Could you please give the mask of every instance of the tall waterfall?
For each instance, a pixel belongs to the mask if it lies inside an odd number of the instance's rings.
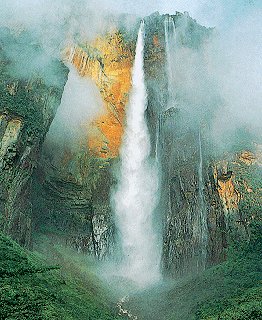
[[[207,229],[207,225],[206,208],[204,198],[204,191],[203,170],[203,160],[202,147],[201,130],[199,129],[198,141],[199,143],[199,167],[198,171],[199,191],[199,199],[200,207],[198,215],[198,220],[199,240],[201,253],[200,257],[199,266],[200,270],[205,268],[207,252],[207,236],[208,232]]]
[[[176,48],[176,33],[174,21],[172,17],[168,16],[164,20],[165,34],[166,56],[167,75],[168,85],[168,103],[167,108],[171,107],[174,105],[176,96],[175,95],[175,61],[171,58],[175,56],[174,55]]]
[[[207,250],[207,236],[208,232],[207,227],[207,209],[205,205],[204,192],[203,163],[202,144],[201,133],[199,129],[199,136],[192,140],[191,145],[195,144],[199,151],[199,155],[197,167],[191,168],[193,174],[197,176],[198,186],[195,190],[195,203],[189,201],[187,208],[187,217],[183,212],[184,208],[177,207],[177,211],[174,218],[175,222],[172,227],[178,239],[182,238],[187,239],[181,247],[175,245],[177,257],[173,258],[178,261],[177,265],[179,265],[178,269],[184,266],[189,269],[197,271],[203,270],[206,264]],[[166,110],[178,106],[181,110],[181,118],[173,118],[176,122],[174,128],[172,128],[172,116],[166,121],[165,117],[167,113],[160,112],[158,119],[158,125],[156,151],[156,158],[161,157],[161,145],[163,130],[163,126],[167,131],[167,125],[170,125],[169,131],[176,129],[175,133],[178,138],[177,141],[178,145],[173,146],[181,149],[174,153],[177,155],[178,165],[174,167],[174,176],[179,175],[180,185],[174,192],[179,193],[179,187],[184,193],[183,186],[188,184],[190,178],[185,176],[181,178],[180,173],[179,163],[183,164],[186,162],[182,158],[183,152],[188,150],[183,150],[179,144],[179,138],[184,139],[182,133],[187,120],[186,110],[182,108],[183,102],[178,97],[178,80],[179,76],[177,67],[180,45],[177,36],[181,35],[181,29],[176,31],[174,20],[171,16],[167,15],[164,21],[165,38],[166,60],[167,96]],[[180,137],[179,125],[183,126]],[[188,128],[188,132],[192,132],[192,128]],[[162,168],[164,172],[167,168]]]
[[[165,109],[160,111],[158,117],[158,121],[156,133],[156,139],[155,156],[158,162],[159,162],[160,151],[161,147],[161,134],[163,118],[163,112],[164,112],[171,107],[174,107],[176,102],[175,81],[175,65],[173,59],[176,48],[176,34],[174,21],[172,17],[166,16],[164,21],[165,39],[166,59],[166,63],[167,83],[168,91],[167,104]]]
[[[158,244],[157,233],[154,229],[154,222],[153,215],[156,204],[158,182],[155,164],[151,162],[149,158],[150,152],[150,139],[145,117],[145,112],[147,105],[147,97],[144,76],[144,65],[143,61],[144,49],[144,23],[142,21],[138,34],[135,59],[132,74],[132,89],[126,115],[126,128],[122,148],[120,152],[121,162],[120,174],[116,191],[113,197],[115,209],[115,215],[122,251],[122,260],[120,273],[125,277],[135,282],[142,287],[154,283],[160,279],[160,266],[161,250]]]

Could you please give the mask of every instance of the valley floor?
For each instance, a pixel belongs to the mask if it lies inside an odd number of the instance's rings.
[[[238,250],[233,248],[228,254],[228,261],[207,270],[200,275],[184,279],[179,281],[167,280],[159,286],[132,294],[121,304],[121,308],[128,311],[130,315],[119,316],[117,302],[124,291],[123,283],[121,289],[117,294],[116,287],[102,282],[95,274],[96,264],[83,255],[75,253],[55,243],[46,236],[39,236],[37,244],[37,252],[31,253],[22,248],[9,238],[2,235],[0,237],[0,319],[19,320],[29,319],[94,320],[134,319],[143,320],[257,320],[262,319],[262,298],[261,241],[260,229],[258,225],[255,239],[251,240],[247,246]]]

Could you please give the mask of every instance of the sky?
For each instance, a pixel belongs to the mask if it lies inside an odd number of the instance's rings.
[[[242,15],[251,11],[262,7],[262,0],[161,0],[121,0],[101,0],[97,1],[93,0],[89,3],[95,3],[99,2],[99,5],[104,8],[115,11],[133,13],[139,15],[147,15],[158,10],[161,13],[174,13],[177,11],[183,12],[185,11],[189,12],[190,16],[198,20],[202,24],[209,26],[218,26],[232,23]]]
[[[201,24],[208,26],[220,26],[232,23],[245,14],[258,9],[262,9],[262,0],[75,0],[77,1],[66,0],[0,0],[0,10],[2,6],[2,16],[5,12],[4,8],[9,8],[9,19],[21,15],[21,18],[31,19],[35,20],[45,12],[54,12],[52,19],[55,20],[61,15],[65,15],[73,8],[74,12],[78,10],[84,12],[88,8],[94,9],[98,16],[103,10],[115,13],[129,13],[141,16],[145,16],[157,11],[161,13],[168,13],[173,14],[177,11],[183,12],[186,11]]]

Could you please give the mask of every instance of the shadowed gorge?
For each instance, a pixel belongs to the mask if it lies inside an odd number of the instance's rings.
[[[75,6],[71,0],[51,2],[25,0],[0,5],[0,106],[0,319],[51,319],[218,320],[249,320],[262,319],[261,260],[261,210],[262,198],[261,169],[262,161],[260,67],[257,59],[262,47],[255,39],[262,25],[256,14],[261,12],[255,1],[230,7],[221,0],[205,6],[198,4],[199,11],[195,10],[194,1],[190,1],[194,15],[176,11],[175,5],[165,2],[159,12],[151,13],[151,1],[143,8],[126,3],[126,10],[114,8],[113,1],[82,2]],[[218,24],[215,28],[207,17],[211,8]],[[178,9],[183,5],[178,1]]]

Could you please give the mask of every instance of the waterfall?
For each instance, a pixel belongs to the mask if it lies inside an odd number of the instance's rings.
[[[160,160],[161,144],[161,139],[162,123],[162,113],[159,113],[157,121],[156,136],[156,140],[155,153],[155,157],[158,164],[159,166],[160,164]]]
[[[166,57],[166,66],[168,95],[167,100],[167,105],[164,110],[159,112],[157,122],[156,139],[155,156],[158,163],[160,163],[159,156],[160,156],[161,140],[161,136],[163,117],[163,113],[171,107],[175,105],[175,92],[174,90],[175,86],[174,82],[175,76],[175,68],[173,59],[176,46],[176,32],[174,20],[169,16],[167,16],[164,21],[165,33]]]
[[[120,274],[142,287],[154,283],[160,279],[160,264],[161,250],[158,244],[157,233],[154,227],[154,222],[153,215],[156,204],[158,183],[156,165],[149,160],[150,152],[150,139],[145,117],[145,112],[147,105],[147,97],[144,76],[144,64],[143,60],[144,50],[144,23],[142,21],[138,34],[135,58],[132,74],[132,89],[126,115],[126,126],[120,155],[121,161],[119,178],[115,193],[113,195],[113,201],[115,209],[115,216],[122,253],[122,261],[120,265]]]
[[[207,252],[207,223],[206,210],[203,190],[204,192],[203,171],[203,161],[202,146],[201,135],[201,131],[199,130],[198,140],[199,144],[199,167],[198,171],[199,189],[199,199],[200,207],[198,217],[198,221],[199,239],[201,255],[199,264],[202,269],[206,268],[205,267]]]
[[[163,117],[163,113],[171,107],[175,106],[176,99],[175,92],[175,69],[174,62],[172,58],[176,49],[176,41],[175,26],[173,18],[167,15],[164,21],[165,39],[166,59],[166,63],[167,83],[168,91],[167,104],[164,110],[160,111],[158,118],[156,134],[156,139],[155,156],[158,163],[160,163],[160,158],[159,160],[160,155],[161,143],[161,136]]]
[[[75,54],[76,50],[76,46],[75,45],[70,48],[70,53],[68,59],[69,62],[72,63],[73,63],[73,61]]]
[[[171,58],[175,56],[174,55],[176,48],[176,33],[174,21],[172,17],[168,16],[165,19],[164,23],[165,35],[166,56],[166,60],[168,87],[168,98],[167,109],[173,106],[175,102],[175,61]]]

